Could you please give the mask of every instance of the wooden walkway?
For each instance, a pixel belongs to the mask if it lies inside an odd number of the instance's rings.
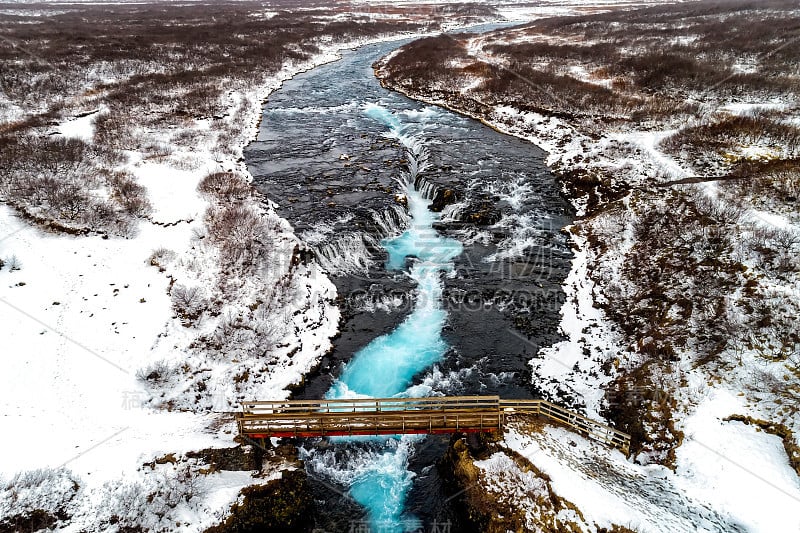
[[[630,436],[606,425],[543,400],[502,400],[496,396],[466,396],[462,397],[402,398],[330,400],[257,401],[244,403],[237,419],[240,434],[253,439],[284,437],[366,436],[404,434],[440,434],[500,431],[509,420],[518,415],[537,415],[566,426],[588,437],[619,449],[627,455],[630,444]]]

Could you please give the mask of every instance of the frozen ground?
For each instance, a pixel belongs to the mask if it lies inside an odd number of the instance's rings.
[[[791,510],[800,505],[800,479],[789,465],[781,439],[743,423],[723,421],[726,416],[744,415],[773,420],[775,398],[762,388],[764,403],[747,402],[744,397],[754,367],[769,367],[780,373],[780,365],[767,365],[753,353],[740,355],[740,365],[722,380],[710,379],[687,363],[679,370],[690,381],[681,394],[681,409],[685,417],[677,424],[686,436],[677,451],[675,472],[657,465],[642,466],[594,445],[589,445],[564,431],[549,429],[542,435],[526,435],[513,431],[506,434],[508,447],[520,453],[551,477],[554,491],[579,507],[588,521],[604,528],[616,523],[640,532],[661,531],[800,531],[800,519]],[[595,303],[602,297],[587,273],[587,255],[594,253],[579,232],[572,231],[576,257],[565,287],[567,297],[562,312],[562,330],[568,340],[541,351],[540,357],[531,361],[536,382],[555,396],[564,391],[581,397],[590,416],[597,418],[604,401],[603,390],[610,378],[602,371],[603,364],[623,365],[627,364],[622,338]],[[638,132],[612,133],[590,145],[593,149],[586,151],[580,135],[556,119],[500,107],[492,125],[551,149],[549,164],[568,168],[577,153],[599,165],[619,165],[619,161],[604,156],[604,147],[610,139],[636,146],[636,168],[642,169],[637,178],[646,184],[654,174],[676,180],[691,174],[658,148],[658,140],[673,132]],[[780,215],[751,209],[745,212],[746,219],[755,220],[767,228],[800,229]],[[615,248],[603,256],[603,268],[612,274],[633,242],[631,236],[622,233]],[[623,228],[612,221],[602,230],[613,232]],[[796,429],[796,420],[777,419]],[[560,133],[566,133],[566,142],[559,142]],[[784,286],[785,291],[796,292],[796,287]],[[563,444],[570,441],[581,443],[576,447]],[[702,186],[713,195],[714,186]],[[647,464],[647,456],[638,458]]]
[[[723,418],[742,409],[741,399],[727,393],[714,393],[702,407],[686,420],[687,440],[679,453],[676,472],[657,465],[643,466],[629,462],[619,451],[610,453],[606,448],[560,428],[547,427],[541,432],[531,432],[513,428],[507,431],[501,446],[519,454],[547,476],[555,493],[578,507],[587,522],[582,526],[589,530],[621,525],[641,533],[683,531],[797,531],[800,527],[800,517],[790,511],[800,502],[800,486],[795,473],[781,457],[785,455],[779,438],[738,422],[724,422]],[[475,463],[482,469],[486,485],[498,493],[511,493],[518,489],[508,484],[509,480],[532,478],[502,452],[497,452],[487,460]],[[740,462],[731,457],[748,458]]]
[[[246,175],[241,156],[244,145],[255,136],[262,101],[293,74],[336,59],[338,50],[364,43],[329,45],[307,62],[288,66],[265,85],[227,94],[231,117],[244,101],[251,111],[229,156],[213,151],[210,143],[187,150],[169,144],[174,132],[147,131],[170,155],[156,158],[134,151],[127,152],[128,162],[118,170],[130,171],[145,188],[153,210],[128,238],[92,236],[76,237],[53,234],[29,225],[5,205],[0,206],[0,258],[6,263],[0,271],[0,319],[4,340],[0,366],[0,388],[4,407],[0,420],[0,431],[7,437],[0,465],[0,485],[22,486],[13,476],[33,469],[48,469],[23,493],[0,492],[0,518],[37,508],[60,510],[42,487],[61,485],[68,514],[74,516],[66,530],[90,529],[117,512],[157,530],[177,521],[183,530],[200,530],[220,520],[243,486],[266,480],[245,472],[202,473],[200,464],[141,466],[157,458],[203,448],[232,446],[235,428],[231,418],[223,415],[245,397],[286,397],[286,387],[299,381],[329,348],[338,325],[335,290],[323,272],[312,266],[300,268],[293,282],[300,297],[287,299],[284,315],[288,326],[266,373],[256,379],[244,377],[242,387],[233,385],[254,362],[229,358],[209,359],[194,344],[199,335],[213,331],[216,322],[208,316],[189,327],[176,315],[168,292],[175,285],[195,285],[209,289],[219,281],[220,267],[216,250],[202,242],[205,214],[210,200],[197,192],[198,183],[208,172],[233,170]],[[92,141],[93,120],[107,109],[88,109],[82,114],[53,126],[51,134]],[[276,228],[275,243],[285,260],[298,242],[290,226],[265,205],[253,205]],[[267,274],[260,279],[242,281],[227,311],[239,312],[276,281]],[[155,392],[142,378],[156,368],[176,373]],[[170,509],[163,511],[141,499],[170,486],[176,494],[158,495]],[[185,468],[196,478],[197,490],[186,496]],[[197,120],[190,128],[207,131],[211,124]],[[77,493],[70,488],[70,480],[77,482]]]
[[[132,238],[57,236],[31,227],[0,205],[0,314],[4,343],[0,359],[0,431],[6,437],[0,462],[0,478],[4,483],[21,471],[44,467],[69,469],[81,487],[68,509],[75,517],[68,530],[90,529],[109,507],[126,508],[126,486],[154,487],[178,476],[179,468],[168,464],[142,469],[142,464],[164,455],[232,443],[234,425],[213,412],[229,411],[240,394],[286,396],[285,386],[298,380],[327,349],[338,319],[333,290],[323,273],[304,269],[297,287],[308,288],[309,300],[293,301],[301,310],[311,301],[328,313],[307,323],[300,320],[286,336],[305,349],[290,362],[286,356],[297,344],[275,355],[277,363],[269,378],[244,391],[229,389],[233,364],[214,362],[201,412],[191,412],[188,391],[176,387],[176,410],[152,409],[152,391],[144,387],[136,372],[162,361],[202,363],[190,346],[198,334],[175,317],[167,290],[171,283],[213,283],[216,265],[213,253],[196,240],[208,202],[196,192],[198,182],[208,171],[234,169],[245,172],[235,153],[222,160],[200,148],[192,153],[175,153],[168,162],[144,160],[134,152],[128,167],[147,188],[154,212]],[[675,473],[661,467],[638,465],[556,428],[530,435],[509,431],[505,445],[526,457],[549,476],[557,493],[580,507],[589,522],[604,526],[617,523],[642,531],[708,530],[745,531],[800,531],[796,509],[800,500],[798,478],[788,466],[778,438],[741,423],[721,420],[731,414],[761,415],[758,406],[746,403],[730,385],[710,384],[698,374],[689,374],[692,385],[681,426],[687,437],[678,449]],[[599,391],[607,379],[598,369],[603,363],[620,357],[620,339],[594,302],[597,295],[586,271],[591,252],[585,241],[575,235],[576,257],[567,285],[562,327],[567,340],[543,352],[532,364],[537,380],[581,396],[591,417],[596,416],[603,398]],[[679,177],[685,172],[657,150],[656,140],[668,132],[622,133],[602,139],[587,152],[585,138],[563,120],[499,107],[490,121],[495,127],[528,139],[550,151],[551,165],[567,165],[574,155],[600,156],[605,142],[618,141],[639,145],[629,163]],[[221,472],[200,476],[195,497],[182,500],[169,517],[186,530],[199,530],[215,522],[244,486],[258,481],[249,473]],[[241,136],[242,144],[254,136],[260,101],[285,78],[336,56],[332,47],[308,62],[285,69],[268,85],[230,98],[251,99],[255,111]],[[568,13],[598,5],[602,10],[614,2],[554,2],[508,4],[500,11],[511,19]],[[89,139],[93,114],[58,124],[54,131],[66,136]],[[151,264],[151,254],[157,249],[169,249],[181,260],[170,263],[164,273]],[[776,214],[752,210],[754,219],[798,230],[797,225]],[[297,241],[288,225],[281,222],[280,245],[289,251]],[[0,494],[0,517],[20,507]],[[508,462],[497,458],[480,466],[490,475]],[[260,285],[253,283],[242,287],[242,302],[252,298]],[[733,114],[748,111],[735,103],[723,108]],[[49,499],[33,492],[25,496],[32,502]],[[265,217],[275,217],[269,208],[262,206]],[[619,165],[619,160],[603,160],[602,164]],[[796,293],[797,287],[776,287]],[[151,523],[165,525],[155,515]]]

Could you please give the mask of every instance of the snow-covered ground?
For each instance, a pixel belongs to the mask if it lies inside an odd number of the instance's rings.
[[[204,216],[214,201],[198,192],[198,185],[209,172],[232,171],[248,178],[241,150],[256,135],[262,101],[292,75],[338,58],[338,51],[368,43],[369,39],[344,44],[325,41],[316,57],[286,67],[261,86],[227,92],[228,121],[242,108],[250,110],[237,126],[236,144],[222,153],[213,147],[211,123],[200,119],[186,127],[206,134],[200,145],[187,149],[169,141],[178,131],[144,131],[166,154],[154,157],[144,152],[126,151],[127,162],[116,170],[130,172],[145,189],[152,209],[127,238],[96,235],[76,237],[50,233],[18,218],[9,206],[0,205],[0,317],[4,342],[0,363],[1,432],[6,438],[0,469],[0,519],[37,508],[61,512],[56,502],[45,503],[47,486],[63,486],[64,505],[72,518],[66,530],[91,529],[116,513],[158,530],[178,521],[182,530],[201,530],[220,520],[243,486],[264,482],[275,474],[255,478],[251,472],[202,472],[202,464],[180,458],[187,452],[207,447],[231,447],[236,430],[229,413],[241,399],[287,397],[287,387],[300,381],[328,349],[338,327],[339,313],[334,304],[335,289],[323,271],[312,264],[297,268],[292,279],[295,295],[284,301],[282,335],[263,372],[258,360],[244,360],[239,352],[210,360],[197,340],[212,334],[222,319],[206,314],[190,325],[177,316],[170,293],[177,286],[197,287],[207,295],[221,282],[218,251],[206,241]],[[298,240],[289,224],[277,216],[268,202],[249,204],[276,230],[277,269],[237,284],[233,301],[224,302],[223,314],[242,315],[286,269]],[[94,119],[108,112],[107,108],[89,109],[52,127],[51,135],[92,141]],[[136,518],[148,505],[141,499],[165,486],[173,487],[180,502],[166,512]],[[199,486],[190,499],[185,496],[187,480],[181,476],[188,467]],[[19,473],[32,479],[29,490],[18,493],[14,481]],[[143,464],[174,453],[180,460],[142,469]],[[154,388],[147,378],[154,371],[171,374]],[[47,469],[41,474],[23,474],[38,469]]]
[[[800,502],[800,485],[794,472],[785,462],[783,448],[779,438],[738,422],[726,422],[722,419],[743,409],[741,399],[726,393],[712,393],[705,404],[686,420],[687,440],[679,452],[676,472],[657,465],[642,466],[629,462],[620,452],[610,452],[600,444],[588,441],[562,428],[545,427],[540,433],[512,427],[506,434],[501,446],[519,454],[547,476],[554,492],[579,508],[589,530],[620,525],[642,533],[682,531],[800,531],[800,516],[792,512]],[[495,493],[513,493],[518,488],[509,485],[508,479],[531,478],[502,452],[497,452],[487,460],[475,462],[485,477],[484,483]]]
[[[169,249],[180,257],[203,261],[206,254],[196,239],[208,202],[196,191],[199,180],[211,170],[242,167],[234,158],[219,163],[209,152],[193,152],[194,168],[187,171],[170,164],[145,161],[133,154],[128,167],[146,188],[154,209],[150,221],[142,221],[134,238],[75,237],[46,233],[17,218],[9,207],[0,205],[0,257],[8,263],[0,272],[0,320],[4,336],[0,375],[3,409],[0,425],[5,441],[0,473],[6,481],[15,473],[31,469],[67,467],[77,477],[81,493],[70,506],[75,531],[96,524],[102,513],[95,507],[109,491],[105,485],[153,478],[153,473],[139,471],[143,463],[165,454],[232,445],[236,429],[230,420],[220,424],[219,414],[154,409],[147,404],[150,394],[136,375],[150,363],[161,360],[180,362],[190,358],[192,334],[175,319],[168,291],[172,280],[149,262],[154,250]],[[327,302],[328,316],[305,331],[308,351],[298,364],[275,370],[269,395],[286,395],[285,386],[298,381],[330,347],[330,338],[337,330],[338,312],[331,302],[336,292],[321,272],[308,271],[306,284]],[[214,473],[202,478],[208,497],[199,503],[191,502],[169,514],[198,531],[213,524],[235,499],[241,487],[254,483],[251,473]],[[292,74],[336,57],[332,48],[305,64],[286,69],[269,85],[244,96],[257,102]],[[62,134],[90,139],[92,115],[63,123],[57,128]],[[231,397],[211,398],[215,410],[230,410]],[[252,116],[249,128],[252,137],[258,116]],[[188,282],[177,271],[171,272],[181,284]],[[286,240],[293,238],[287,224]],[[13,508],[0,511],[13,514]]]
[[[201,242],[204,214],[212,201],[196,192],[198,183],[210,171],[232,170],[247,174],[239,158],[244,144],[255,136],[261,101],[294,73],[337,58],[333,44],[310,61],[285,68],[266,85],[230,95],[232,110],[241,100],[250,100],[252,111],[233,152],[221,159],[203,148],[154,161],[132,151],[126,167],[146,189],[154,210],[130,238],[55,235],[30,226],[3,204],[0,209],[0,327],[4,341],[0,353],[0,432],[5,438],[0,468],[0,488],[18,472],[39,468],[68,469],[71,474],[57,474],[70,494],[69,479],[75,478],[80,488],[68,508],[74,518],[68,530],[91,528],[112,509],[132,505],[130,492],[142,493],[180,475],[179,465],[141,466],[167,454],[231,445],[236,427],[216,412],[230,410],[241,395],[286,396],[286,386],[299,380],[327,350],[338,323],[334,289],[323,273],[313,267],[299,268],[295,284],[307,296],[287,301],[287,312],[301,311],[300,319],[288,318],[284,351],[275,354],[270,376],[241,391],[231,385],[241,362],[202,360],[193,345],[200,333],[210,333],[216,322],[207,316],[189,329],[176,317],[168,291],[175,284],[209,287],[217,280],[219,265],[213,248]],[[556,493],[579,506],[587,521],[605,528],[615,523],[643,531],[710,530],[797,531],[800,486],[778,438],[743,423],[722,421],[731,414],[759,416],[761,411],[728,385],[709,383],[698,373],[690,373],[691,393],[681,427],[687,436],[677,451],[675,472],[659,466],[641,466],[557,428],[531,434],[508,431],[504,444],[529,460],[550,477]],[[581,397],[590,416],[597,417],[603,398],[600,390],[608,378],[599,368],[609,360],[620,365],[621,340],[601,310],[594,306],[597,290],[586,272],[591,252],[585,238],[575,232],[576,257],[565,287],[562,328],[567,340],[542,352],[532,363],[535,378]],[[564,120],[498,106],[488,121],[493,127],[532,141],[550,152],[549,165],[566,168],[577,155],[599,158],[604,149],[617,143],[631,146],[629,161],[601,160],[630,176],[685,177],[688,172],[657,148],[667,131],[613,133],[592,144]],[[244,486],[260,481],[247,472],[219,472],[200,475],[195,497],[183,500],[166,520],[179,521],[185,530],[200,530],[218,520]],[[185,363],[193,371],[174,376],[176,393],[155,403],[173,400],[174,410],[153,409],[153,390],[144,385],[141,371],[163,363],[173,369]],[[567,13],[615,2],[555,2],[504,6],[500,11],[511,20]],[[56,125],[53,133],[90,140],[92,121],[102,110]],[[257,207],[281,230],[275,239],[285,256],[298,242],[287,222],[279,220],[268,206]],[[32,492],[15,502],[0,493],[0,517],[18,510],[25,500],[42,503],[43,495]],[[751,217],[798,232],[797,224],[775,214],[751,209]],[[255,299],[270,277],[241,286],[239,309]],[[511,469],[508,459],[495,457],[478,465],[490,476]],[[731,104],[720,109],[735,114],[751,112],[753,106]],[[521,472],[518,479],[535,492],[540,482]],[[631,240],[621,235],[618,261]],[[150,259],[157,250],[164,258],[162,269]],[[515,491],[496,480],[486,483],[501,490]],[[150,524],[165,527],[162,517],[152,516]],[[192,393],[201,409],[191,409]],[[210,375],[200,381],[195,372]],[[202,383],[203,390],[187,390]]]
[[[579,234],[571,233],[575,246],[573,264],[564,286],[567,297],[561,311],[562,318],[560,329],[566,340],[540,350],[539,355],[530,362],[537,382],[554,397],[559,397],[563,392],[567,397],[579,397],[592,417],[597,418],[603,405],[606,385],[613,378],[608,374],[597,370],[607,361],[622,359],[621,339],[609,324],[602,311],[595,306],[594,285],[588,275],[587,243]]]
[[[554,491],[577,506],[589,522],[605,528],[617,523],[639,532],[688,530],[711,531],[800,531],[800,518],[793,511],[800,503],[800,479],[789,464],[781,439],[749,425],[722,420],[729,415],[741,415],[772,419],[771,400],[761,404],[746,401],[744,392],[750,369],[760,366],[780,373],[781,365],[768,365],[753,355],[743,354],[740,366],[724,380],[710,380],[690,365],[682,365],[681,371],[691,382],[682,389],[681,409],[685,414],[677,426],[686,434],[676,453],[675,472],[657,465],[642,466],[592,444],[590,453],[585,442],[561,429],[546,429],[543,437],[513,432],[505,434],[508,447],[525,456],[551,478]],[[587,255],[594,253],[580,231],[572,229],[575,256],[572,270],[565,283],[566,302],[562,310],[562,330],[568,340],[544,349],[531,362],[537,384],[554,395],[563,390],[581,397],[590,416],[597,417],[604,402],[603,387],[611,379],[602,371],[603,364],[625,365],[627,356],[620,336],[596,302],[602,298],[587,272]],[[527,139],[550,150],[549,165],[569,169],[576,152],[596,164],[619,165],[619,161],[603,160],[608,139],[634,146],[640,184],[655,176],[678,180],[691,174],[658,148],[658,141],[674,131],[613,133],[591,145],[592,152],[586,152],[578,134],[555,119],[502,107],[496,110],[491,126]],[[800,229],[778,214],[749,209],[743,216],[769,228],[783,228],[795,232]],[[603,269],[613,273],[633,242],[630,235],[621,234],[612,252],[603,256]],[[585,467],[587,456],[604,463],[601,469]],[[577,447],[563,446],[570,441],[580,443]],[[568,134],[563,143],[558,140],[561,132]],[[613,234],[616,227],[603,228]],[[623,485],[618,481],[632,475]],[[580,372],[572,371],[576,362]]]

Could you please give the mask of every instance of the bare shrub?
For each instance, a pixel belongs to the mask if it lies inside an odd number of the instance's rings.
[[[800,158],[788,158],[787,159],[755,160],[744,160],[737,163],[730,173],[730,179],[721,184],[736,197],[747,197],[752,204],[763,205],[769,202],[777,202],[786,205],[789,211],[794,211],[793,204],[800,196]]]
[[[798,260],[798,245],[800,245],[800,237],[790,230],[779,228],[772,228],[759,231],[754,231],[754,237],[762,244],[755,249],[762,254],[768,262],[765,266],[769,266],[775,269],[779,273],[797,272],[800,268],[800,260]]]
[[[280,314],[276,310],[265,304],[261,304],[258,308],[248,313],[240,313],[231,309],[227,310],[220,320],[209,341],[209,345],[218,352],[225,355],[236,354],[249,357],[256,356],[264,357],[273,352],[288,330],[290,319]]]
[[[166,264],[174,258],[175,252],[165,248],[158,248],[151,253],[149,260],[149,265],[158,267],[161,272],[166,271]]]
[[[764,146],[781,146],[791,154],[796,154],[800,145],[800,128],[788,124],[784,124],[764,116],[740,116],[730,117],[700,125],[685,128],[663,141],[662,145],[666,150],[677,152],[688,146],[702,147],[705,151],[709,149],[718,151],[729,150],[739,146],[759,145]]]
[[[58,517],[63,517],[67,506],[77,494],[79,490],[78,478],[68,469],[62,467],[55,469],[47,468],[17,473],[9,480],[0,484],[0,528],[9,527],[14,530],[16,524],[22,530],[24,525],[38,524],[38,528],[50,527],[58,521]]]
[[[177,112],[192,116],[207,117],[217,114],[220,110],[220,96],[222,92],[218,86],[206,83],[191,89],[184,93],[180,100],[182,102]]]
[[[171,139],[171,142],[179,146],[186,147],[192,147],[197,146],[202,139],[204,139],[206,132],[193,129],[184,129],[174,133]]]
[[[237,264],[248,267],[256,267],[268,260],[272,247],[272,235],[269,227],[258,211],[253,208],[241,205],[235,205],[218,208],[211,207],[206,214],[206,223],[210,239],[219,245],[221,252],[221,258],[224,263],[233,265]]]
[[[42,138],[38,137],[24,137],[23,142],[29,158],[27,162],[29,169],[34,171],[62,177],[71,176],[79,171],[88,167],[91,153],[89,146],[81,139],[67,139],[59,137]]]
[[[136,373],[137,379],[143,383],[150,385],[158,385],[166,383],[172,378],[176,371],[176,369],[172,367],[164,360],[160,360],[140,369]]]
[[[9,203],[37,222],[49,225],[51,229],[80,233],[94,230],[129,235],[132,229],[128,218],[145,214],[150,209],[143,190],[129,176],[121,173],[112,173],[99,168],[96,151],[80,140],[70,139],[41,139],[29,136],[21,136],[15,141],[4,144],[4,153],[13,160],[5,172],[0,187]],[[112,193],[109,200],[94,190],[106,188]]]
[[[92,204],[92,200],[88,194],[76,183],[72,182],[60,182],[53,180],[47,180],[50,186],[44,185],[45,192],[48,204],[56,218],[65,219],[71,221],[81,220]]]
[[[215,334],[219,342],[224,341],[224,337],[227,337],[233,334],[241,320],[237,314],[230,310],[225,312],[216,329]]]
[[[11,106],[18,106],[26,117],[0,127],[0,194],[30,219],[54,229],[79,234],[95,230],[129,235],[135,227],[131,218],[145,216],[150,208],[140,188],[128,178],[113,176],[107,181],[101,174],[125,161],[124,150],[138,150],[153,158],[170,158],[173,149],[151,131],[177,131],[171,140],[191,149],[217,138],[218,131],[240,123],[252,102],[244,101],[230,118],[223,114],[228,103],[227,91],[254,87],[290,62],[304,60],[319,50],[314,43],[321,38],[346,39],[420,27],[424,24],[369,19],[333,20],[321,25],[318,17],[338,13],[340,9],[323,7],[304,12],[286,10],[268,18],[251,16],[262,8],[250,3],[225,2],[198,6],[142,4],[98,7],[86,4],[65,10],[42,7],[48,16],[48,24],[30,24],[37,19],[21,15],[6,17],[0,48],[0,82]],[[93,118],[93,143],[50,135],[53,126],[82,111],[81,105],[104,109]],[[241,132],[228,129],[219,138],[218,153],[229,155]],[[246,197],[244,184],[232,181],[223,193],[229,201]],[[107,186],[111,191],[111,202],[93,191]],[[198,126],[196,119],[218,120],[208,129]],[[20,54],[14,43],[25,43],[26,54]],[[184,168],[192,165],[189,159],[183,160]],[[96,30],[105,28],[101,37]]]
[[[732,226],[738,224],[741,220],[746,210],[745,207],[732,201],[719,201],[704,195],[695,195],[694,202],[697,206],[700,212],[703,212],[719,225],[724,226]]]
[[[115,149],[133,149],[132,137],[134,120],[120,106],[116,106],[114,111],[100,116],[95,119],[94,141],[99,145]]]
[[[3,264],[6,264],[10,272],[21,270],[22,268],[22,263],[16,255],[12,255],[6,259]]]
[[[198,190],[203,193],[214,196],[219,200],[226,203],[240,202],[250,197],[252,188],[249,182],[237,173],[227,172],[217,172],[206,175],[201,181],[198,186]]]
[[[204,495],[203,486],[197,481],[197,475],[187,463],[173,468],[165,468],[147,473],[141,481],[108,483],[103,488],[103,498],[99,506],[98,518],[105,524],[112,524],[117,529],[129,531],[168,531],[174,529],[176,522],[175,510],[182,503],[191,504]]]
[[[148,215],[151,211],[151,205],[147,197],[147,192],[145,188],[136,182],[131,174],[123,172],[116,172],[111,174],[108,180],[112,190],[112,197],[122,208],[129,215],[135,217],[143,217]]]
[[[144,145],[142,149],[148,159],[160,161],[169,158],[174,151],[171,145],[160,142],[151,142]]]
[[[173,308],[180,317],[189,320],[194,320],[200,316],[208,306],[208,300],[203,289],[197,286],[188,287],[184,285],[174,285],[171,291],[171,299]]]

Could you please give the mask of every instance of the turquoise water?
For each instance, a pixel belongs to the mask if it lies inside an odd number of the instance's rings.
[[[442,276],[452,270],[452,260],[462,252],[462,245],[456,240],[443,237],[432,228],[439,215],[427,209],[431,203],[412,187],[417,174],[425,169],[426,149],[419,139],[409,133],[397,115],[380,106],[370,105],[365,109],[366,114],[386,125],[390,135],[398,139],[407,149],[408,171],[400,180],[407,198],[412,224],[401,236],[381,242],[389,255],[385,268],[404,272],[417,283],[414,310],[395,330],[372,341],[353,356],[327,394],[327,398],[386,397],[406,395],[414,377],[441,359],[449,347],[441,336],[448,314],[441,308]],[[389,442],[379,454],[370,456],[349,481],[350,496],[367,510],[372,531],[397,533],[418,528],[413,518],[404,515],[405,500],[414,476],[408,469],[408,456],[411,442],[417,437],[402,437],[399,442]]]
[[[384,241],[383,245],[389,253],[386,269],[403,270],[408,256],[416,257],[407,273],[417,284],[414,310],[395,330],[374,340],[354,355],[353,359],[345,366],[339,378],[327,396],[331,398],[354,397],[390,397],[404,392],[409,386],[413,377],[441,359],[448,347],[441,335],[447,316],[440,306],[442,288],[441,275],[452,267],[450,261],[462,252],[461,244],[457,241],[437,236],[430,226],[436,218],[427,208],[429,204],[417,191],[409,190],[407,194],[414,225],[397,238]]]

